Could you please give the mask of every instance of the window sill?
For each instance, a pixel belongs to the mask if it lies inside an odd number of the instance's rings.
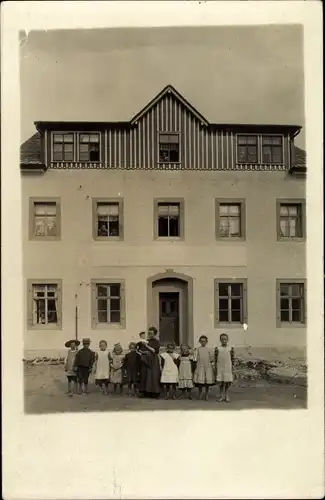
[[[168,242],[181,242],[185,240],[185,238],[183,237],[165,237],[159,236],[155,238],[155,241]]]
[[[243,324],[241,323],[215,323],[215,329],[243,329]]]
[[[279,237],[278,236],[277,241],[283,243],[281,242],[288,243],[295,242],[299,242],[303,243],[306,242],[306,238],[304,237]]]
[[[118,324],[116,323],[93,323],[92,326],[92,330],[120,330],[125,329],[125,324],[123,323]]]
[[[167,165],[181,165],[181,162],[179,161],[159,161],[156,163],[160,164]]]
[[[30,236],[29,239],[31,241],[61,241],[61,236]]]
[[[308,324],[299,322],[295,323],[290,323],[278,322],[277,324],[277,328],[280,329],[299,329],[303,328],[306,329],[307,327],[307,325]]]
[[[124,239],[123,237],[111,236],[105,236],[101,237],[100,236],[96,237],[93,237],[93,240],[96,241],[106,242],[115,241],[115,242],[120,241],[124,241]]]
[[[244,237],[225,237],[217,236],[215,241],[228,243],[235,242],[246,242],[246,238]]]
[[[62,325],[53,325],[45,324],[41,324],[39,325],[28,325],[27,328],[29,330],[37,331],[42,330],[54,331],[54,330],[58,331],[62,330]]]

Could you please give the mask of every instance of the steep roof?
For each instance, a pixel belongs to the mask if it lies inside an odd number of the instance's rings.
[[[151,109],[161,100],[162,100],[165,95],[172,95],[177,100],[182,103],[184,107],[188,109],[188,111],[194,115],[201,123],[207,126],[209,125],[208,120],[200,113],[171,85],[167,85],[166,87],[132,118],[131,123],[133,125]]]
[[[41,145],[40,134],[41,133],[37,132],[28,139],[21,145],[20,152],[20,160],[22,164],[41,164]]]

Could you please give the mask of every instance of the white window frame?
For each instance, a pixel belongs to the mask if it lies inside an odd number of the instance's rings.
[[[62,330],[62,279],[27,279],[27,330]],[[33,317],[33,308],[34,294],[33,296],[34,286],[46,286],[53,285],[57,286],[57,323],[39,324],[34,324]]]
[[[102,329],[106,330],[115,329],[126,329],[126,321],[125,312],[126,308],[125,293],[125,279],[113,279],[108,277],[107,279],[91,279],[91,329]],[[97,286],[101,285],[120,285],[120,323],[109,323],[111,322],[104,323],[98,322],[97,295]]]
[[[29,200],[29,240],[46,241],[55,241],[61,239],[61,199],[56,197],[30,197]],[[56,227],[57,235],[52,235],[41,236],[35,234],[35,204],[56,204]]]

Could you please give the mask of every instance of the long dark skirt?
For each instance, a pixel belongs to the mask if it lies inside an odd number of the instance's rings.
[[[158,397],[160,393],[161,389],[160,384],[161,371],[160,369],[159,358],[157,354],[145,354],[141,356],[140,369],[140,376],[139,391],[143,396],[148,397]]]

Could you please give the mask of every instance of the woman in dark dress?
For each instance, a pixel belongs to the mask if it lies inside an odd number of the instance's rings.
[[[141,357],[140,358],[140,378],[139,389],[140,397],[146,397],[157,398],[160,393],[160,381],[161,373],[159,357],[160,344],[156,337],[157,335],[157,329],[154,327],[150,327],[148,331],[148,340],[147,344],[143,344]]]

